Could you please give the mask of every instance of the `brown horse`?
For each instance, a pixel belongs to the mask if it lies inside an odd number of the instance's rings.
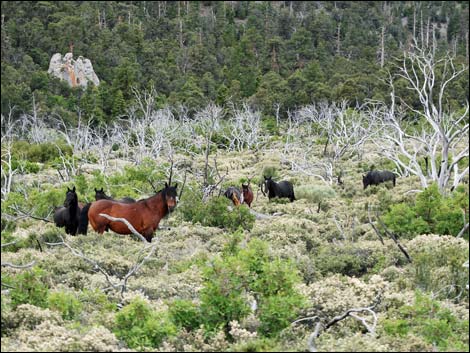
[[[95,231],[101,234],[106,230],[110,229],[119,234],[132,234],[125,223],[118,221],[112,221],[100,215],[100,213],[116,218],[124,218],[141,234],[150,242],[155,231],[158,227],[160,220],[169,213],[173,211],[177,204],[177,184],[173,187],[165,183],[165,188],[161,190],[153,196],[146,199],[139,200],[134,203],[126,204],[115,201],[102,199],[92,203],[87,213],[87,218]]]
[[[254,196],[249,184],[242,184],[242,189],[243,203],[246,203],[251,209],[251,204],[253,200]]]

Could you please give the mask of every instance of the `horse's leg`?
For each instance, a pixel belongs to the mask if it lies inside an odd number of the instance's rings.
[[[89,217],[89,221],[92,227],[95,231],[96,232],[100,234],[103,234],[105,230],[108,230],[108,222],[102,222],[104,221],[98,222],[94,219],[96,218],[92,216],[93,217]]]

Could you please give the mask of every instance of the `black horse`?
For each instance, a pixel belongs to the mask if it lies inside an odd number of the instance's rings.
[[[224,196],[228,198],[232,201],[235,206],[239,206],[243,201],[242,198],[242,194],[239,188],[231,186],[225,191]]]
[[[132,203],[136,202],[136,200],[132,198],[128,197],[125,197],[121,199],[117,200],[113,199],[113,198],[105,194],[104,190],[103,188],[99,189],[96,189],[95,187],[95,200],[97,201],[103,199],[120,202],[123,203]]]
[[[393,172],[387,171],[370,171],[365,175],[363,175],[363,182],[364,190],[370,185],[377,185],[384,182],[389,181],[393,181],[393,186],[397,185],[396,184],[396,176]]]
[[[268,195],[269,199],[276,197],[283,198],[288,198],[292,202],[296,199],[294,193],[293,185],[287,181],[282,181],[278,183],[273,181],[272,177],[268,177],[264,176],[264,188]],[[262,188],[263,194],[264,192]]]
[[[66,234],[76,235],[79,223],[80,215],[80,208],[78,204],[78,197],[75,191],[75,185],[72,190],[67,187],[66,198],[64,202],[64,206],[59,207],[55,209],[54,216],[54,222],[57,227],[65,227]]]

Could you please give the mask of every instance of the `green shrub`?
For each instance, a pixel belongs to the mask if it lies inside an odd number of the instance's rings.
[[[428,233],[457,235],[464,226],[464,218],[468,219],[469,206],[468,191],[464,186],[459,186],[450,196],[442,196],[439,191],[436,184],[433,184],[417,196],[415,204],[402,203],[391,206],[389,212],[384,215],[384,223],[394,232],[399,235],[411,237],[415,235]],[[468,234],[464,235],[468,238]]]
[[[263,169],[262,174],[260,178],[262,183],[264,182],[264,177],[268,178],[270,177],[274,179],[275,179],[279,178],[279,174],[277,168],[274,166],[265,166]]]
[[[320,185],[322,186],[316,185],[303,185],[295,188],[295,195],[297,199],[305,199],[310,202],[318,205],[317,212],[319,212],[323,203],[324,204],[327,199],[335,198],[336,194],[332,187]]]
[[[369,272],[381,259],[381,255],[373,251],[373,249],[363,248],[356,245],[347,245],[340,247],[334,246],[326,246],[321,248],[317,256],[315,256],[315,266],[323,275],[327,275],[331,273],[340,273],[346,275],[359,277]]]
[[[12,169],[18,169],[21,173],[30,174],[34,174],[38,172],[41,168],[39,164],[34,162],[31,162],[27,160],[22,160],[12,159]]]
[[[97,289],[92,290],[84,289],[79,293],[79,300],[82,304],[86,312],[98,311],[101,312],[112,312],[117,310],[117,305],[109,300],[107,296],[101,290]]]
[[[439,351],[468,351],[468,335],[469,325],[468,320],[460,320],[454,316],[450,310],[445,308],[441,308],[440,303],[417,291],[414,305],[407,305],[397,309],[393,309],[388,313],[389,319],[384,320],[383,325],[383,329],[388,335],[405,337],[410,334],[422,337],[426,342],[436,345]]]
[[[170,304],[169,311],[170,317],[173,322],[177,327],[184,328],[189,330],[193,330],[198,328],[202,321],[199,308],[196,304],[188,300],[177,299]]]
[[[302,308],[305,303],[303,297],[294,290],[296,284],[300,282],[298,272],[292,263],[279,260],[275,260],[263,263],[263,268],[261,272],[254,281],[252,287],[254,291],[259,297],[259,318],[261,323],[259,331],[266,336],[271,336],[275,335],[283,329],[289,326],[291,322],[295,319],[297,309]]]
[[[82,305],[73,293],[60,291],[50,293],[47,299],[48,303],[48,307],[53,310],[60,312],[62,318],[68,320],[72,320],[76,319],[82,310]]]
[[[428,223],[420,217],[418,217],[414,211],[409,205],[402,203],[391,206],[390,210],[383,218],[384,222],[388,228],[396,234],[402,237],[410,236],[418,234],[425,234],[430,232],[430,228]]]
[[[47,304],[48,287],[45,282],[46,277],[44,271],[39,268],[35,267],[18,274],[13,277],[7,276],[3,278],[7,284],[13,287],[10,292],[13,309],[14,308],[21,304],[29,304],[45,308]]]
[[[214,197],[210,199],[204,204],[198,194],[186,192],[183,197],[177,210],[182,213],[184,220],[202,224],[202,225],[223,228],[231,231],[235,231],[240,227],[243,229],[252,230],[255,220],[255,216],[251,214],[249,208],[245,205],[234,207],[231,201],[224,197]]]
[[[276,121],[276,118],[272,116],[263,116],[261,122],[264,129],[265,130],[269,132],[269,135],[279,135],[279,128]]]
[[[204,270],[204,286],[201,292],[201,315],[205,328],[209,331],[215,331],[221,327],[228,331],[230,321],[235,320],[240,321],[251,312],[250,307],[252,300],[256,299],[258,308],[257,314],[261,323],[260,332],[267,336],[274,336],[290,324],[304,304],[304,298],[295,290],[295,286],[301,281],[297,270],[291,262],[280,260],[274,260],[269,256],[267,244],[260,240],[254,239],[249,242],[245,248],[230,253],[226,252],[222,258],[217,258],[208,266]]]
[[[17,225],[17,224],[15,221],[6,219],[8,218],[1,218],[1,230],[2,240],[2,244],[13,240],[7,240],[3,238],[6,235],[11,233],[16,229]]]
[[[61,153],[66,156],[72,156],[72,148],[64,143],[62,142],[50,143],[50,142],[38,144],[36,143],[30,143],[26,141],[16,141],[13,143],[12,154],[17,160],[26,160],[30,162],[38,162],[43,163],[51,161],[55,159],[59,158]]]
[[[462,266],[464,262],[468,260],[468,242],[463,239],[450,236],[425,235],[421,235],[410,241],[407,246],[409,254],[413,260],[413,280],[415,286],[427,291],[432,291],[436,293],[437,297],[450,298],[454,298],[458,296],[468,283],[468,269]],[[465,300],[468,296],[468,292],[464,291],[459,300]]]
[[[114,331],[117,337],[125,341],[129,348],[138,349],[145,347],[151,347],[155,348],[159,346],[166,337],[176,334],[176,328],[165,314],[154,312],[147,303],[138,298],[123,308],[120,312],[116,314],[116,327]]]
[[[204,269],[204,288],[200,291],[201,307],[201,314],[205,328],[210,332],[216,332],[221,326],[227,330],[229,322],[233,320],[239,321],[247,315],[250,311],[246,298],[244,297],[246,280],[250,274],[245,267],[243,261],[236,257],[229,257],[224,259],[215,259],[212,264]]]

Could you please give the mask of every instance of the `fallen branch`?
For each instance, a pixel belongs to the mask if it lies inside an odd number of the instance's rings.
[[[336,316],[324,325],[321,320],[318,316],[304,318],[296,320],[291,324],[294,324],[306,321],[314,321],[319,320],[316,325],[313,333],[309,336],[308,343],[308,348],[310,352],[317,352],[315,344],[315,339],[318,338],[322,331],[325,331],[335,324],[349,316],[350,316],[362,323],[367,330],[370,334],[374,335],[377,324],[378,319],[377,315],[373,310],[380,302],[380,293],[376,298],[371,306],[363,308],[353,308],[348,310],[344,313],[340,315]],[[365,311],[373,315],[373,323],[369,324],[366,319],[355,314]]]
[[[122,297],[127,288],[127,283],[128,279],[138,271],[143,265],[154,253],[156,249],[157,241],[149,245],[146,241],[146,243],[142,249],[139,252],[137,256],[138,261],[136,263],[122,279],[120,283],[114,283],[111,280],[110,275],[95,261],[86,256],[79,250],[74,248],[67,243],[65,241],[61,235],[61,242],[55,243],[46,243],[47,245],[52,246],[58,246],[62,245],[69,249],[72,254],[84,260],[93,266],[94,269],[100,272],[104,275],[107,282],[109,283],[110,287],[102,289],[105,291],[110,288],[117,290],[120,289],[120,293],[121,297]],[[141,260],[139,260],[143,252],[150,248],[150,252]]]
[[[389,231],[388,230],[383,222],[380,218],[378,212],[379,211],[376,211],[376,215],[378,220],[380,224],[383,228],[386,234],[390,236],[395,243],[405,256],[409,262],[410,264],[412,261],[412,259],[404,248],[399,242],[395,235]]]
[[[457,237],[458,238],[462,237],[465,232],[469,229],[469,223],[467,222],[466,224],[458,234]]]
[[[369,223],[372,227],[376,233],[380,240],[383,246],[384,244],[383,238],[380,232],[377,227],[376,227],[372,221],[370,213],[370,203],[368,206],[368,215]]]
[[[32,261],[31,263],[24,265],[17,265],[7,262],[1,262],[1,267],[9,267],[19,269],[29,268],[33,266],[35,263],[35,261]]]
[[[148,241],[138,232],[135,229],[130,223],[130,222],[123,218],[118,218],[112,217],[106,214],[102,213],[99,214],[99,215],[108,219],[112,221],[116,221],[123,222],[129,229],[132,233],[138,237],[141,241],[146,242]]]
[[[17,243],[19,241],[12,241],[14,242],[4,243],[6,244],[1,244],[1,248],[9,246],[9,245],[13,245]]]
[[[29,212],[22,210],[16,203],[14,204],[9,206],[10,209],[18,213],[23,216],[22,218],[28,217],[34,219],[43,221],[48,223],[52,223],[54,222],[48,219],[47,219],[52,213],[53,210],[50,211],[48,215],[44,218],[36,216],[33,215],[32,212],[33,211]]]

